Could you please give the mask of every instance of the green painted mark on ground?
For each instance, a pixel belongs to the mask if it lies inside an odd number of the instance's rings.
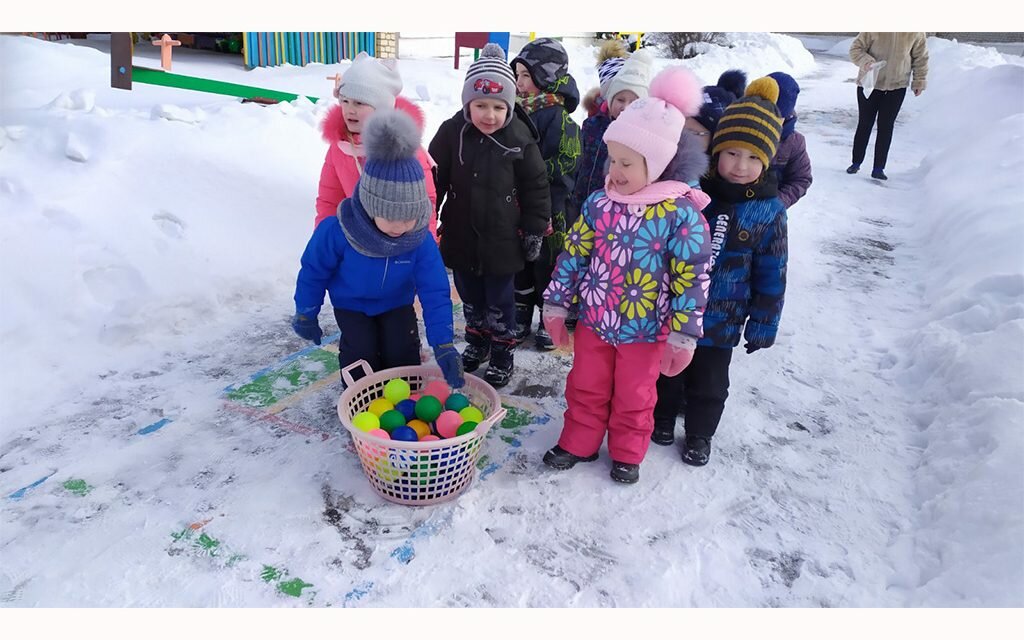
[[[84,497],[94,488],[81,479],[69,479],[63,483],[63,488],[68,491],[80,497]]]
[[[300,597],[302,594],[302,589],[308,587],[312,587],[312,583],[306,583],[300,579],[297,578],[287,582],[280,582],[277,589],[281,592],[294,597]]]
[[[504,404],[502,406],[507,410],[507,414],[499,427],[506,429],[516,429],[531,424],[534,420],[534,415],[528,411],[515,407]]]
[[[338,354],[322,349],[316,349],[300,358],[287,363],[279,369],[271,371],[228,393],[228,398],[245,406],[261,408],[271,406],[286,397],[318,381],[339,371]]]

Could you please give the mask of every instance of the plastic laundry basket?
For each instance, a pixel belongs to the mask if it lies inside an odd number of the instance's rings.
[[[393,368],[374,372],[364,359],[342,369],[341,374],[347,387],[338,400],[337,410],[341,422],[351,435],[363,469],[374,490],[386,500],[407,505],[425,505],[451,500],[463,492],[472,482],[484,437],[492,426],[502,420],[506,413],[494,388],[476,376],[465,374],[465,386],[457,391],[466,396],[474,406],[479,408],[485,417],[472,432],[459,437],[423,442],[408,442],[384,440],[352,427],[352,417],[366,410],[372,401],[382,396],[385,383],[397,377],[409,383],[412,393],[417,393],[433,380],[444,380],[439,367],[419,365]],[[367,375],[356,381],[351,378],[350,371],[361,367]]]

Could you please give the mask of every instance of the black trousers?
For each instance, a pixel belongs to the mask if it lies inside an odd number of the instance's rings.
[[[466,271],[453,270],[453,280],[463,305],[463,310],[467,329],[488,335],[500,341],[513,342],[516,329],[514,275],[493,276],[489,275],[475,275]]]
[[[387,368],[420,364],[420,341],[416,314],[413,305],[406,305],[375,316],[369,316],[361,312],[334,308],[334,313],[341,335],[339,346],[339,364],[343,368],[361,359],[365,359],[375,372]],[[353,371],[353,379],[361,377],[361,371]]]
[[[681,373],[675,377],[659,376],[657,383],[658,400],[654,410],[654,420],[674,422],[681,408],[685,402],[684,424],[686,435],[711,439],[716,433],[728,395],[729,381],[729,370],[733,349],[698,346],[695,351],[692,363]]]
[[[515,303],[529,306],[543,307],[543,294],[550,282],[555,260],[552,256],[552,252],[547,237],[543,242],[540,255],[537,261],[527,263],[524,269],[516,274],[514,279],[515,293]]]
[[[906,95],[907,88],[888,91],[873,90],[870,97],[865,96],[863,88],[857,86],[858,108],[858,123],[854,139],[852,158],[853,163],[860,165],[864,160],[868,143],[877,117],[877,134],[873,162],[873,168],[885,169],[896,119]]]

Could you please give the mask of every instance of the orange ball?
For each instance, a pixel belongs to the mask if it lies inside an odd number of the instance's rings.
[[[419,439],[421,440],[426,436],[431,435],[431,430],[429,425],[424,421],[418,419],[414,419],[409,421],[407,425],[415,431]]]

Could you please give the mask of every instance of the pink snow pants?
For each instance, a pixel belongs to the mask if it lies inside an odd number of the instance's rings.
[[[609,453],[614,461],[637,464],[643,462],[653,430],[653,410],[657,400],[656,386],[665,342],[628,344],[613,346],[603,341],[581,322],[575,329],[574,362],[566,383],[567,410],[564,415],[564,427],[558,443],[563,449],[578,456],[586,457],[598,451],[607,429]]]

